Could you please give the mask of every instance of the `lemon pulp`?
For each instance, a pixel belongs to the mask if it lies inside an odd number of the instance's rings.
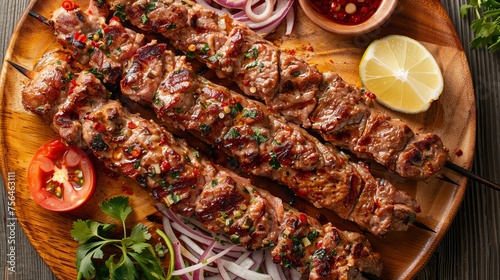
[[[366,49],[359,66],[359,70],[361,81],[364,87],[376,95],[376,100],[383,105],[397,111],[407,113],[418,113],[426,111],[430,106],[433,101],[438,99],[443,90],[443,78],[439,66],[429,51],[421,44],[417,41],[408,37],[399,35],[390,35],[374,41]]]

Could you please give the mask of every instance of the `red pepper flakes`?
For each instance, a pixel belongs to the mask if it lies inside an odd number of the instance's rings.
[[[328,19],[341,24],[350,25],[355,25],[364,22],[374,15],[382,0],[366,0],[362,1],[350,0],[309,0],[313,9]]]
[[[313,47],[311,45],[309,41],[307,45],[303,45],[302,48],[304,50],[310,51],[314,51]]]
[[[251,82],[247,80],[246,79],[243,83],[244,86],[248,86],[250,83]]]
[[[125,184],[123,184],[121,190],[122,188],[122,192],[130,196],[133,195],[133,189],[129,186]]]
[[[133,122],[129,122],[128,121],[127,126],[129,129],[133,129],[137,128],[137,125]]]
[[[94,129],[101,133],[104,133],[106,130],[106,126],[104,124],[100,123],[96,123],[94,126]]]
[[[160,140],[159,145],[163,145],[167,143],[167,138],[165,134],[163,132],[161,136],[161,142]]]
[[[117,16],[114,16],[109,20],[112,21],[120,22],[120,20]]]
[[[81,33],[78,31],[76,31],[74,35],[74,39],[77,41],[84,43],[87,41],[87,37],[83,34],[79,34]]]
[[[372,99],[376,99],[376,95],[373,93],[369,91],[365,91],[365,95],[369,98]]]
[[[322,247],[322,240],[321,240],[317,243],[316,247],[317,249],[321,249]]]
[[[193,174],[196,176],[200,175],[199,174],[199,170],[198,169],[194,169]]]
[[[169,162],[167,161],[165,161],[161,163],[161,168],[162,172],[168,172],[171,168],[171,166]]]
[[[293,56],[294,55],[296,54],[296,51],[292,49],[292,50],[289,51],[289,54]]]
[[[130,154],[131,154],[132,157],[136,158],[140,156],[142,152],[140,148],[138,147],[134,147]]]
[[[70,11],[74,9],[75,7],[74,3],[72,1],[66,0],[64,1],[63,1],[61,5],[66,11]]]
[[[305,189],[300,189],[296,191],[296,194],[301,197],[306,197],[307,195],[307,190]]]
[[[334,64],[334,61],[331,59],[328,61],[333,64]]]
[[[236,105],[237,101],[233,98],[232,98],[230,99],[229,100],[229,104],[234,105]]]
[[[299,217],[301,221],[305,223],[307,220],[307,216],[305,214],[301,213],[300,213]]]
[[[463,155],[463,151],[460,149],[459,149],[455,151],[455,155],[460,157],[461,156]]]

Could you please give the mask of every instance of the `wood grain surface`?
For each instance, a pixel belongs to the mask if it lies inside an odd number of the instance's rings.
[[[290,48],[297,49],[304,58],[316,62],[321,70],[332,70],[338,72],[347,80],[353,83],[359,83],[356,70],[362,50],[372,39],[387,34],[404,34],[419,39],[437,58],[445,76],[446,90],[439,102],[433,105],[428,113],[414,116],[391,114],[405,119],[415,128],[423,131],[432,130],[442,135],[451,152],[454,161],[466,167],[470,166],[474,150],[474,99],[465,54],[451,22],[438,1],[423,1],[415,6],[409,1],[401,1],[401,6],[388,24],[370,35],[353,38],[336,37],[324,32],[302,19],[291,39],[284,41],[275,36],[276,42],[284,49]],[[473,183],[462,210],[435,254],[431,255],[440,237],[444,235],[458,208],[461,196],[465,190],[465,179],[446,170],[446,175],[461,183],[460,187],[450,186],[434,180],[417,184],[401,180],[394,175],[381,172],[382,176],[389,176],[396,185],[411,192],[421,202],[423,210],[419,220],[436,229],[437,234],[430,234],[414,227],[405,233],[391,234],[382,240],[369,235],[376,249],[382,253],[386,261],[384,279],[408,278],[415,275],[429,257],[431,261],[417,277],[423,279],[498,279],[498,266],[488,264],[498,263],[498,208],[493,207],[499,198],[497,194]],[[73,261],[76,244],[69,239],[70,222],[78,217],[99,217],[94,207],[88,206],[80,211],[61,215],[42,211],[23,191],[25,167],[31,155],[40,144],[55,136],[50,130],[42,126],[36,118],[23,110],[15,94],[24,78],[4,65],[2,77],[8,77],[2,96],[1,138],[3,155],[2,172],[15,171],[18,188],[17,215],[29,238],[44,260],[60,279],[74,279]],[[498,92],[498,56],[489,56],[485,53],[471,52],[466,48],[468,55],[479,62],[472,65],[476,85],[479,119],[483,122],[478,127],[478,155],[476,159],[476,170],[490,178],[497,179],[498,163],[498,124],[489,120],[493,116],[498,116],[498,96],[493,95]],[[32,65],[50,43],[51,34],[38,25],[32,24],[26,29],[18,30],[13,38],[31,35],[36,36],[28,41],[37,43],[18,42],[8,49],[5,56],[27,66]],[[19,279],[45,279],[52,276],[27,254],[23,256],[30,246],[20,246],[18,252],[19,266],[24,269],[14,275],[4,274]],[[101,175],[100,188],[106,187],[92,199],[96,203],[115,192],[123,194],[122,187],[132,183],[122,178],[115,180]],[[138,219],[152,209],[147,204],[137,200],[139,212]],[[313,46],[315,55],[300,50],[309,43]],[[466,152],[463,157],[455,157],[453,151],[458,148]],[[140,194],[138,188],[134,197],[148,198],[147,194]],[[35,7],[42,11],[55,4],[48,4],[42,7]],[[458,9],[458,0],[454,3],[447,7]],[[459,28],[468,36],[466,25]],[[463,23],[455,16],[453,22]],[[305,210],[313,211],[304,203]]]

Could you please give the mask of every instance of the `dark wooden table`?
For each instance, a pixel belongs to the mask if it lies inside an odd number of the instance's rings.
[[[467,190],[462,206],[450,228],[426,266],[421,271],[414,279],[500,279],[500,193],[471,181]],[[468,43],[473,37],[469,27],[469,19],[462,19],[459,14],[459,7],[467,0],[441,0],[451,19],[463,44],[468,57],[475,88],[477,112],[477,145],[473,171],[482,176],[496,182],[500,182],[500,54],[490,54],[485,50],[469,50]],[[0,268],[5,279],[51,279],[55,278],[28,241],[18,223],[15,229],[8,228],[7,197],[3,183],[0,189],[0,253]],[[30,0],[0,0],[0,61],[2,61],[15,25]],[[7,274],[8,246],[15,239],[15,273]],[[4,154],[9,153],[0,147],[0,151]],[[14,238],[10,240],[8,235],[15,234]],[[1,170],[4,177],[7,171]]]

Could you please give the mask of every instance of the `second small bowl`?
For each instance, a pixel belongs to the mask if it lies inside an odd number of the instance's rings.
[[[391,17],[398,3],[398,0],[382,0],[379,5],[374,14],[365,21],[357,24],[346,24],[338,23],[330,19],[325,15],[317,12],[312,6],[311,0],[299,0],[299,3],[306,16],[310,18],[315,24],[328,31],[339,34],[348,35],[359,35],[367,33],[379,27]]]

